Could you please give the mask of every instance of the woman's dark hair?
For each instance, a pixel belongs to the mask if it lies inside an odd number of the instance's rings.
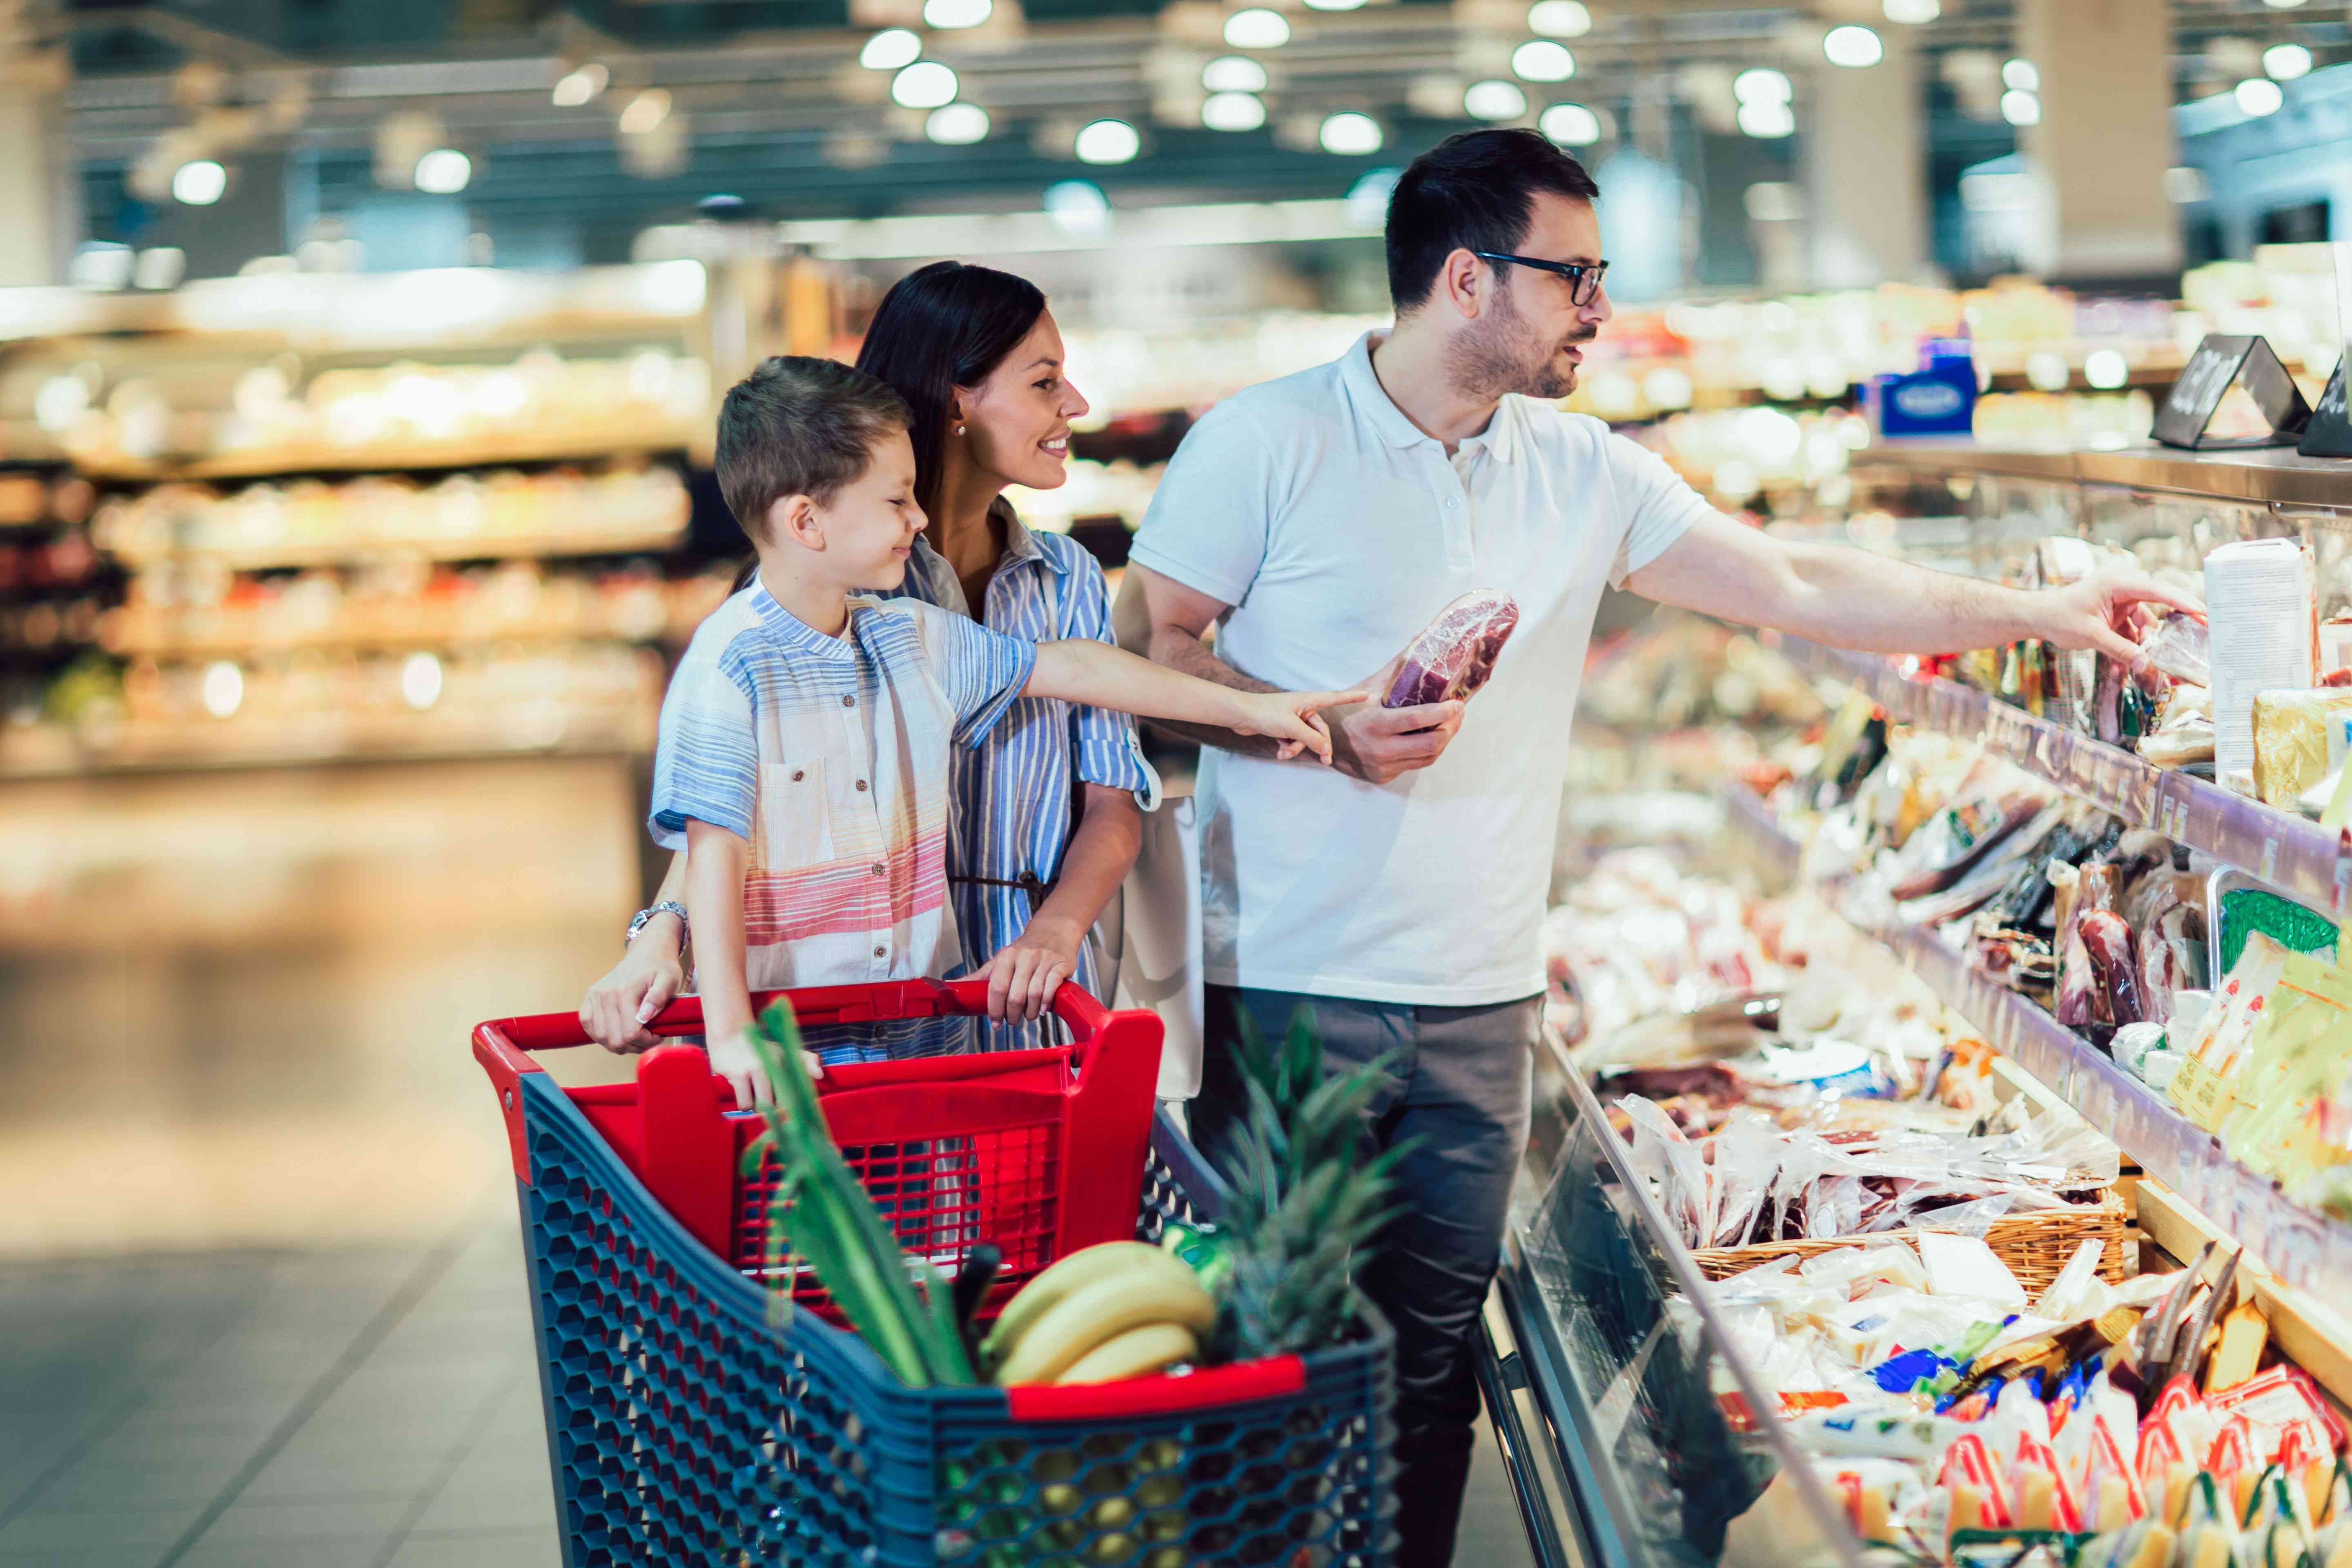
[[[934,510],[941,478],[943,449],[956,388],[980,384],[1031,331],[1045,310],[1045,297],[1035,285],[1019,277],[992,268],[949,260],[932,263],[903,278],[886,293],[870,322],[856,366],[898,390],[913,413],[910,435],[917,463],[916,500],[928,514]]]
[[[1580,162],[1533,130],[1491,129],[1455,134],[1413,162],[1399,178],[1391,195],[1385,226],[1388,273],[1392,303],[1402,312],[1424,303],[1447,256],[1456,249],[1512,254],[1526,235],[1535,194],[1539,191],[1589,203],[1599,195],[1597,184]]]

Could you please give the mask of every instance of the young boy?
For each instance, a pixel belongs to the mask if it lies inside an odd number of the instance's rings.
[[[1360,693],[1245,693],[1184,676],[1090,639],[1028,644],[926,603],[866,595],[898,585],[925,517],[912,499],[916,468],[904,400],[880,381],[828,359],[771,358],[729,393],[719,416],[716,472],[724,496],[759,555],[758,577],[702,623],[675,674],[661,716],[650,823],[657,842],[688,850],[686,899],[711,1068],[732,1082],[740,1108],[772,1098],[744,1038],[751,991],[940,975],[961,953],[943,876],[951,743],[976,743],[1018,695],[1045,697],[1270,736],[1329,760],[1320,708],[1365,700]]]

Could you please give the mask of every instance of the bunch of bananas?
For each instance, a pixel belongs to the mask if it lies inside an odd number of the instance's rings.
[[[1217,1304],[1189,1266],[1172,1255],[1139,1242],[1102,1243],[1070,1253],[1036,1276],[1008,1303],[981,1347],[982,1364],[998,1385],[1100,1383],[1144,1375],[1200,1356],[1199,1338],[1216,1321]]]

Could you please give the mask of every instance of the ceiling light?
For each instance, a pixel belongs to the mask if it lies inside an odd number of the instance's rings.
[[[1770,68],[1752,68],[1739,73],[1733,80],[1735,97],[1741,102],[1769,102],[1789,103],[1792,98],[1792,85],[1790,78],[1782,71]]]
[[[1866,68],[1876,65],[1884,58],[1884,45],[1877,33],[1867,26],[1849,24],[1832,28],[1823,37],[1823,55],[1831,64],[1850,68]]]
[[[2284,104],[2284,93],[2277,83],[2266,78],[2253,78],[2240,82],[2234,89],[2234,98],[2241,111],[2252,118],[2264,117],[2276,112]]]
[[[1348,11],[1360,8],[1368,0],[1304,0],[1309,9],[1330,12],[1337,11]]]
[[[1883,13],[1888,21],[1908,25],[1923,25],[1936,20],[1940,15],[1940,0],[1883,0]]]
[[[1465,92],[1463,101],[1465,113],[1474,118],[1496,121],[1514,119],[1527,112],[1527,100],[1524,91],[1514,83],[1497,79],[1490,79],[1472,83]]]
[[[226,176],[225,167],[214,160],[193,160],[181,164],[172,176],[171,188],[174,199],[185,205],[208,205],[217,202],[226,192]]]
[[[2265,49],[2262,58],[2264,70],[2269,77],[2279,81],[2294,80],[2307,75],[2313,68],[2313,56],[2308,48],[2298,44],[2282,43]]]
[[[1261,63],[1244,56],[1224,56],[1210,60],[1202,70],[1202,85],[1209,92],[1263,92],[1268,85],[1268,74]]]
[[[920,58],[921,40],[914,31],[902,27],[893,27],[876,33],[866,42],[859,54],[859,64],[866,68],[879,71],[895,71]]]
[[[1377,229],[1383,226],[1395,186],[1403,171],[1393,166],[1373,169],[1360,176],[1349,187],[1345,199],[1348,220],[1358,228]]]
[[[1267,117],[1264,102],[1254,94],[1243,91],[1223,91],[1211,94],[1203,102],[1200,113],[1201,123],[1207,129],[1233,132],[1254,131],[1263,126]]]
[[[1326,117],[1319,129],[1318,141],[1326,153],[1344,156],[1366,155],[1380,150],[1385,135],[1379,123],[1367,114],[1346,110]]]
[[[1139,136],[1133,126],[1118,119],[1103,119],[1090,122],[1078,132],[1075,140],[1075,153],[1081,162],[1098,165],[1125,163],[1133,160],[1140,150]]]
[[[1556,82],[1570,79],[1576,71],[1573,54],[1559,43],[1544,40],[1531,40],[1518,46],[1512,55],[1511,67],[1514,73],[1524,80],[1538,82]]]
[[[578,107],[588,103],[600,94],[609,83],[609,70],[600,63],[588,62],[569,72],[557,82],[552,90],[552,102],[559,107]]]
[[[2084,379],[2093,389],[2114,390],[2126,386],[2129,377],[2129,365],[2124,354],[2113,349],[2100,349],[2089,353],[2084,363]]]
[[[984,139],[990,131],[990,119],[986,111],[978,105],[963,102],[952,102],[931,111],[926,121],[926,135],[930,142],[941,145],[959,146],[973,144]]]
[[[2266,4],[2275,9],[2288,9],[2298,8],[2305,4],[2307,0],[2266,0]]]
[[[1792,109],[1789,103],[1769,100],[1755,100],[1741,104],[1737,110],[1737,122],[1743,134],[1759,139],[1780,139],[1792,134],[1795,125]]]
[[[2028,90],[2013,89],[2003,93],[1999,103],[2002,119],[2013,126],[2029,126],[2040,124],[2042,117],[2042,107],[2037,94]]]
[[[900,69],[893,79],[890,91],[893,100],[901,107],[928,110],[943,106],[955,100],[958,95],[959,84],[956,73],[944,63],[921,59]]]
[[[985,23],[992,13],[992,0],[925,0],[921,17],[927,26],[942,30],[952,30],[974,27]]]
[[[2003,63],[2000,71],[2002,84],[2006,89],[2029,92],[2038,92],[2042,84],[2038,68],[2032,62],[2021,58],[2012,58]]]
[[[644,135],[655,130],[667,118],[671,108],[671,96],[666,89],[656,88],[641,92],[629,102],[619,118],[619,129],[626,134]]]
[[[1544,37],[1561,38],[1580,37],[1591,32],[1591,21],[1588,7],[1578,0],[1538,0],[1528,12],[1528,25],[1530,31]]]
[[[1593,110],[1580,103],[1564,102],[1552,105],[1544,110],[1538,121],[1538,129],[1549,140],[1562,145],[1578,147],[1591,145],[1601,139],[1602,130],[1599,118]]]
[[[463,152],[450,148],[438,148],[426,153],[418,159],[414,171],[414,185],[421,192],[435,195],[452,195],[463,191],[470,182],[471,165],[469,158]]]
[[[1225,43],[1232,47],[1248,49],[1267,49],[1278,47],[1289,41],[1292,33],[1288,22],[1279,12],[1261,7],[1251,7],[1234,13],[1225,19],[1223,35]]]
[[[1100,232],[1106,226],[1110,205],[1101,188],[1087,180],[1060,181],[1047,187],[1043,195],[1043,207],[1056,226],[1070,234]]]

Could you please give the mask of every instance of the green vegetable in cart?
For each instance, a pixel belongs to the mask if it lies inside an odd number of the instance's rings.
[[[1220,1230],[1230,1267],[1209,1352],[1214,1360],[1246,1360],[1308,1351],[1343,1340],[1358,1317],[1352,1272],[1391,1216],[1394,1166],[1411,1146],[1400,1143],[1369,1161],[1362,1156],[1367,1110],[1387,1078],[1391,1058],[1382,1058],[1336,1078],[1323,1074],[1321,1045],[1302,1011],[1295,1014],[1278,1050],[1245,1026],[1237,1055],[1249,1100],[1248,1114],[1220,1152],[1234,1196]]]
[[[744,1173],[752,1174],[772,1150],[779,1166],[779,1182],[768,1213],[770,1253],[778,1259],[789,1250],[802,1258],[866,1344],[908,1385],[970,1385],[977,1381],[960,1332],[948,1283],[929,1259],[905,1254],[830,1137],[805,1064],[802,1038],[789,1004],[779,999],[746,1033],[776,1096],[776,1104],[762,1109],[767,1129],[744,1152]],[[789,1296],[775,1298],[789,1310]]]

